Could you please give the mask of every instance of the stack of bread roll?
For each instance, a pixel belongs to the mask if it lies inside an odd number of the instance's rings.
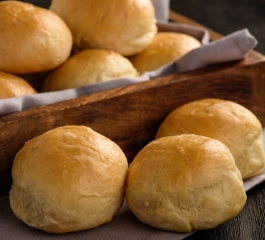
[[[157,32],[156,22],[154,9],[151,0],[135,0],[131,1],[125,0],[118,1],[112,0],[108,1],[100,0],[96,1],[90,0],[79,0],[75,1],[69,0],[61,1],[57,0],[53,0],[49,9],[61,17],[71,29],[73,36],[74,55],[68,59],[65,63],[50,73],[44,83],[42,90],[47,91],[63,90],[64,89],[77,87],[89,84],[123,77],[134,78],[139,76],[139,72],[126,57],[137,54],[141,52],[149,46]]]
[[[129,207],[141,221],[151,226],[165,230],[181,232],[189,232],[195,230],[203,230],[212,228],[238,215],[246,203],[246,196],[243,184],[243,179],[258,175],[264,170],[265,162],[261,124],[254,114],[242,106],[234,102],[217,99],[203,99],[186,104],[176,109],[167,116],[158,129],[155,140],[150,143],[139,152],[129,167],[126,191],[126,199]]]
[[[4,27],[0,30],[0,51],[4,54],[0,55],[0,71],[11,74],[15,74],[30,83],[31,92],[40,92],[54,91],[78,87],[88,84],[120,78],[135,78],[147,71],[152,71],[177,59],[193,49],[198,47],[202,44],[195,38],[185,34],[169,32],[165,33],[157,33],[157,29],[154,8],[151,0],[123,0],[118,2],[113,0],[109,1],[78,0],[74,1],[68,0],[61,1],[57,0],[52,0],[49,9],[44,9],[27,3],[15,1],[6,1],[0,3],[1,22]],[[19,92],[15,91],[8,97],[17,96],[14,92]]]
[[[122,204],[125,196],[129,207],[140,220],[148,225],[166,230],[184,232],[200,229],[209,229],[238,215],[247,201],[242,180],[259,174],[263,170],[265,162],[260,122],[251,112],[236,103],[215,99],[206,99],[182,106],[171,113],[161,125],[156,135],[156,139],[141,150],[129,167],[125,155],[115,143],[87,127],[81,126],[66,126],[54,129],[29,141],[16,155],[12,171],[13,184],[10,193],[10,204],[15,215],[30,226],[54,233],[60,233],[81,230],[96,227],[111,220]],[[199,47],[201,43],[192,37],[176,33],[157,33],[156,21],[154,17],[154,8],[150,0],[96,0],[53,0],[49,10],[42,9],[29,4],[12,1],[0,3],[0,19],[2,26],[0,32],[0,72],[0,83],[14,90],[9,96],[34,93],[22,79],[10,74],[28,74],[48,72],[47,76],[42,87],[43,91],[55,91],[122,77],[135,77],[147,71],[151,71],[177,59],[193,49]]]
[[[48,75],[43,87],[42,91],[53,91],[82,86],[88,84],[123,77],[136,77],[147,71],[152,71],[166,64],[176,60],[191,50],[200,46],[201,44],[198,40],[185,34],[175,33],[157,33],[156,20],[153,6],[151,0],[136,0],[132,1],[124,0],[118,2],[113,0],[109,1],[77,0],[78,1],[64,0],[66,1],[53,0],[51,5],[50,10],[56,13],[64,20],[71,30],[73,35],[73,43],[75,51],[78,53]],[[95,48],[97,51],[90,50]]]

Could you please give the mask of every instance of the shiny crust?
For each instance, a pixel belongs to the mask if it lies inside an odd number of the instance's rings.
[[[133,55],[140,52],[150,44],[157,31],[156,22],[154,14],[154,8],[150,0],[96,0],[63,0],[53,0],[50,7],[51,10],[63,18],[72,31],[74,40],[74,45],[80,49],[91,48],[95,48],[108,49],[119,53],[125,56]]]
[[[0,71],[16,74],[22,74],[39,72],[53,69],[67,59],[70,53],[72,46],[72,36],[70,30],[61,18],[47,9],[36,7],[30,4],[17,1],[0,2],[0,20],[1,24],[0,33]]]
[[[193,230],[200,230],[213,228],[222,223],[234,217],[241,211],[245,204],[246,198],[241,175],[236,166],[232,155],[227,147],[219,141],[198,135],[187,134],[187,135],[174,136],[161,138],[153,141],[140,151],[129,167],[126,190],[126,200],[129,207],[138,218],[143,222],[154,227],[166,230],[181,232],[189,232]]]
[[[10,193],[10,202],[12,210],[16,216],[30,226],[53,233],[60,233],[81,230],[95,227],[104,223],[111,221],[114,215],[120,208],[124,199],[124,190],[128,166],[127,160],[124,154],[116,144],[107,138],[84,126],[65,126],[50,131],[27,142],[23,148],[18,152],[14,161],[12,172],[13,184]]]
[[[200,41],[193,37],[189,35],[181,33],[165,32],[157,33],[152,42],[147,48],[140,53],[130,58],[131,61],[136,68],[141,74],[147,71],[152,71],[162,66],[178,59],[190,51],[201,46]]]
[[[5,72],[0,72],[0,99],[2,99],[14,97],[24,95],[32,94],[36,94],[37,93],[36,90],[23,79],[19,77],[15,76],[11,74],[3,73]]]
[[[53,91],[66,89],[78,87],[93,83],[105,81],[123,77],[133,78],[138,77],[139,74],[128,59],[119,54],[109,50],[97,49],[86,49],[72,56],[60,66],[51,72],[46,79],[43,85],[42,91]]]
[[[156,134],[156,138],[173,135],[185,134],[189,133],[201,135],[216,139],[225,144],[230,150],[234,157],[236,164],[240,171],[244,180],[245,179],[254,176],[260,173],[264,167],[265,163],[265,157],[263,147],[262,127],[261,124],[254,114],[242,106],[234,102],[217,99],[205,99],[189,103],[178,108],[169,114],[159,128]]]

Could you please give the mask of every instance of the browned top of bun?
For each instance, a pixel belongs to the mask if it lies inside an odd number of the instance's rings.
[[[181,106],[170,113],[163,122],[156,133],[156,138],[167,136],[191,133],[206,136],[220,141],[228,147],[235,158],[236,164],[242,175],[243,179],[256,175],[261,172],[265,164],[265,157],[263,148],[262,127],[260,122],[253,113],[241,105],[234,102],[220,99],[202,99]]]
[[[23,148],[16,155],[13,166],[12,171],[13,184],[10,193],[10,204],[13,211],[16,216],[30,226],[53,233],[60,233],[81,230],[95,227],[107,222],[111,221],[116,212],[120,209],[124,199],[124,191],[128,165],[127,159],[119,146],[109,139],[87,127],[70,125],[57,128],[49,131],[27,142]]]
[[[0,70],[8,73],[21,74],[39,72],[53,69],[67,59],[70,53],[72,45],[72,36],[70,30],[61,18],[53,12],[43,8],[37,7],[31,4],[17,1],[5,1],[0,3],[0,20],[1,24],[0,33]]]
[[[130,58],[131,61],[136,68],[141,74],[147,71],[152,71],[162,66],[178,59],[190,51],[201,46],[200,41],[193,37],[189,35],[181,33],[171,32],[158,32],[155,36],[151,44],[145,49],[140,53]]]
[[[2,72],[0,72],[0,99],[9,98],[24,95],[32,94],[36,94],[37,93],[36,90],[23,79],[19,77],[9,74]]]
[[[129,77],[133,78],[138,76],[138,73],[129,60],[121,55],[115,52],[109,50],[101,49],[87,49],[79,52],[68,59],[61,65],[57,68],[50,72],[44,82],[43,87],[43,91],[54,91],[78,87],[93,83],[111,80],[116,78]]]
[[[126,200],[129,207],[138,218],[143,222],[151,226],[166,230],[181,232],[188,232],[194,230],[210,229],[234,217],[241,211],[245,204],[246,200],[246,194],[243,185],[241,175],[235,164],[234,158],[228,148],[219,141],[207,137],[191,134],[183,134],[183,135],[164,137],[154,140],[142,149],[137,155],[129,167],[126,189]]]

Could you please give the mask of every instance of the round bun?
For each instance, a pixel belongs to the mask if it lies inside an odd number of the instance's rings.
[[[1,24],[0,35],[0,71],[16,74],[24,74],[44,71],[53,69],[64,61],[69,57],[72,46],[72,36],[70,30],[61,18],[52,12],[46,9],[34,6],[34,5],[17,1],[5,1],[0,3],[0,20]]]
[[[97,0],[63,0],[52,0],[50,10],[60,15],[68,25],[73,33],[74,45],[80,49],[93,48],[108,49],[119,53],[125,56],[133,55],[140,52],[150,44],[157,31],[154,9],[151,0]]]
[[[15,215],[21,220],[30,226],[39,229],[52,233],[61,233],[86,229],[96,227],[104,223],[111,221],[114,215],[120,208],[124,200],[124,191],[128,167],[127,159],[121,149],[113,142],[109,139],[84,126],[63,126],[47,132],[27,142],[23,148],[18,152],[15,158],[12,170],[13,185],[10,191],[10,205]]]
[[[222,223],[236,216],[242,209],[246,202],[246,195],[240,173],[236,166],[232,155],[227,147],[219,141],[202,136],[189,134],[185,135],[166,137],[155,140],[142,149],[133,161],[129,167],[126,190],[126,200],[129,207],[139,220],[151,226],[165,230],[181,232],[189,232],[193,230],[201,230],[213,228]]]
[[[244,179],[260,174],[263,169],[265,164],[265,157],[263,147],[262,127],[261,124],[254,114],[242,106],[234,102],[217,99],[204,99],[186,104],[176,109],[168,115],[157,131],[156,138],[167,136],[191,133],[206,136],[220,141],[226,145],[230,150],[235,160],[236,164],[242,175],[243,180]]]
[[[136,68],[141,74],[147,71],[152,71],[160,67],[178,59],[190,51],[201,46],[201,42],[195,38],[189,35],[181,33],[167,32],[161,32],[157,33],[152,42],[147,48],[140,53],[130,58],[131,61]]]
[[[0,72],[0,99],[2,99],[20,96],[22,95],[35,94],[37,93],[36,90],[23,79],[17,76],[11,75],[13,74],[9,74],[2,72]]]
[[[138,76],[139,74],[128,59],[119,54],[109,50],[97,49],[86,49],[72,56],[60,66],[52,71],[47,77],[43,85],[43,91],[53,91],[66,89],[78,87],[93,83],[105,81],[117,78],[126,77],[133,78]]]

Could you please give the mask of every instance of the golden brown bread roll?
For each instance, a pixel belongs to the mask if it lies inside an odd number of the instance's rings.
[[[262,125],[254,114],[244,107],[234,102],[217,99],[203,99],[186,104],[174,110],[168,115],[159,128],[156,134],[156,138],[167,136],[191,133],[205,136],[219,140],[229,148],[235,160],[236,164],[242,175],[243,180],[258,174],[263,170],[265,163],[265,157],[263,148]]]
[[[24,95],[32,94],[36,94],[37,93],[36,90],[23,79],[17,76],[15,76],[11,74],[3,73],[5,72],[0,72],[0,99],[2,99],[14,97]]]
[[[15,158],[12,170],[13,185],[10,191],[10,205],[15,215],[21,220],[30,226],[52,233],[61,233],[86,229],[96,227],[104,223],[111,221],[114,215],[120,208],[124,199],[124,191],[128,167],[127,159],[121,149],[113,142],[109,139],[84,126],[64,126],[49,131],[27,142],[24,146],[17,154]]]
[[[22,74],[38,72],[49,70],[54,68],[66,60],[69,56],[72,46],[72,36],[70,30],[61,18],[51,11],[43,8],[37,7],[31,4],[17,1],[7,1],[3,2],[0,2],[0,21],[1,25],[0,34],[0,71],[16,74]]]
[[[234,217],[241,211],[245,204],[246,200],[246,194],[243,185],[241,175],[236,166],[233,156],[227,147],[219,141],[202,136],[189,134],[160,138],[150,143],[139,152],[129,167],[126,190],[126,200],[130,209],[141,221],[151,226],[165,230],[181,232],[189,232],[193,230],[200,230],[213,228],[222,223]]]
[[[80,49],[93,48],[108,49],[119,53],[125,56],[133,55],[140,52],[150,44],[157,31],[156,22],[154,12],[154,8],[150,0],[96,0],[63,0],[52,0],[50,10],[58,14],[68,25],[73,33],[74,45]]]
[[[123,77],[131,77],[133,78],[138,76],[138,73],[131,63],[128,59],[119,54],[109,50],[99,49],[86,49],[72,56],[60,66],[52,71],[47,77],[44,82],[43,87],[43,91],[53,91],[66,89],[78,87],[93,83],[105,81]]]
[[[156,34],[151,44],[145,49],[140,53],[134,56],[130,57],[131,61],[136,68],[141,74],[147,71],[152,71],[160,67],[178,59],[190,51],[201,46],[201,42],[195,38],[189,35],[181,33],[169,32],[161,32]]]

